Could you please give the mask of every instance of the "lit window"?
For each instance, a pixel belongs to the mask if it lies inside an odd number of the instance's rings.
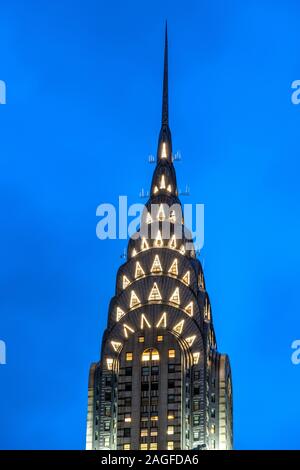
[[[161,204],[158,211],[157,217],[159,221],[161,221],[165,220],[165,214],[163,204]]]
[[[161,295],[156,282],[154,283],[149,296],[148,299],[149,301],[160,300],[162,299]]]
[[[155,242],[155,246],[157,247],[161,247],[163,246],[163,242],[160,230],[158,230],[158,231]]]
[[[157,342],[163,342],[163,336],[162,335],[158,335],[157,338]]]
[[[131,446],[130,448],[130,444],[124,444],[123,446],[123,450],[130,450]]]
[[[178,261],[179,260],[175,259],[172,264],[168,272],[175,275],[178,275]]]
[[[122,343],[114,341],[111,341],[111,344],[114,350],[114,351],[118,352],[120,351],[122,347]]]
[[[194,364],[198,364],[199,362],[200,356],[200,352],[197,352],[193,353],[193,362]]]
[[[158,416],[156,415],[152,415],[154,416],[151,416],[150,420],[151,418],[151,421],[158,421]]]
[[[176,349],[169,349],[168,352],[168,357],[171,358],[175,358],[176,353],[175,350]]]
[[[144,239],[143,237],[141,245],[141,249],[142,251],[148,249],[149,247],[148,243],[145,237]]]
[[[172,441],[168,441],[167,446],[167,450],[174,450],[174,442]]]
[[[211,427],[211,431],[210,429],[211,434],[214,434],[215,432],[216,427],[215,424],[212,424]]]
[[[143,276],[145,273],[141,266],[139,262],[136,262],[135,274],[135,278],[137,278]]]
[[[167,434],[169,435],[173,435],[174,433],[174,426],[168,426],[167,429]]]
[[[188,344],[190,348],[193,344],[196,338],[196,335],[193,335],[193,336],[186,338],[185,339],[186,343],[187,341]]]
[[[150,443],[150,450],[157,450],[157,443]]]
[[[147,443],[144,443],[140,444],[140,450],[148,450],[148,444]]]
[[[166,312],[164,312],[161,317],[157,324],[156,325],[157,328],[161,327],[166,328]]]
[[[177,287],[174,291],[169,300],[171,300],[169,301],[177,304],[181,304],[180,303],[179,288]]]
[[[104,445],[105,447],[109,447],[110,443],[110,439],[109,436],[105,436],[104,439]]]
[[[131,352],[127,352],[126,355],[126,361],[132,361],[133,359],[133,353]]]
[[[117,307],[116,318],[117,322],[118,321],[125,315],[125,312],[119,307]]]
[[[125,414],[124,421],[128,423],[132,422],[131,421],[131,415],[129,414]]]
[[[145,328],[144,327],[144,324],[146,324],[148,328],[151,328],[151,326],[149,322],[144,314],[142,314],[141,317],[141,329]]]
[[[175,233],[171,238],[169,242],[169,247],[173,249],[176,249],[176,238]]]
[[[134,291],[131,291],[130,305],[130,309],[131,308],[141,303],[140,302],[140,301],[138,297],[137,296]]]
[[[160,189],[165,189],[166,187],[165,179],[165,175],[162,175],[160,185]]]
[[[138,339],[139,344],[140,343],[144,343],[145,339],[144,336],[140,336]]]
[[[170,184],[167,186],[167,191],[170,192],[172,191],[172,188]]]
[[[113,366],[113,359],[111,358],[107,358],[106,360],[107,368],[108,370],[112,370]]]
[[[190,272],[189,269],[183,277],[182,280],[185,284],[189,285],[190,283]]]
[[[147,437],[148,435],[148,429],[142,429],[140,433],[140,436],[143,437]]]
[[[159,187],[155,186],[153,191],[155,192],[153,193],[157,193],[158,192],[158,188]]]
[[[174,420],[174,414],[173,413],[169,413],[168,416],[168,420]]]
[[[162,147],[161,157],[162,159],[166,159],[167,157],[166,148],[166,144],[167,143],[163,142]]]
[[[128,337],[128,331],[131,331],[129,332],[134,333],[134,330],[126,324],[124,322],[123,328],[124,334],[127,339]]]
[[[130,283],[129,279],[124,275],[123,276],[123,289],[125,289]]]
[[[154,437],[158,435],[158,433],[157,429],[153,428],[150,433],[151,437]]]
[[[132,252],[132,257],[135,257],[137,253],[136,249],[133,249]]]
[[[159,359],[159,352],[155,349],[153,349],[152,352],[152,361],[158,361]]]
[[[150,361],[150,357],[151,351],[150,349],[146,349],[143,353],[142,356],[142,360],[143,362]]]
[[[154,261],[151,268],[151,272],[153,273],[162,272],[162,268],[159,257],[157,254],[154,259]]]
[[[184,320],[182,320],[176,324],[173,328],[173,332],[174,331],[179,334],[181,334],[183,329],[184,324]]]
[[[193,301],[191,301],[185,308],[185,312],[190,316],[193,316]]]

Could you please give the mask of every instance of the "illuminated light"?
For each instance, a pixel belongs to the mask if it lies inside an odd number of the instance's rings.
[[[168,414],[168,420],[174,420],[174,414]]]
[[[130,305],[130,309],[131,308],[141,303],[140,302],[140,301],[138,297],[135,293],[134,291],[131,291]]]
[[[151,416],[150,420],[151,418],[151,421],[158,421],[158,416]]]
[[[140,336],[138,339],[139,344],[140,343],[144,343],[145,339],[144,336]]]
[[[111,344],[114,350],[114,351],[118,352],[120,351],[122,347],[122,343],[121,342],[111,341]]]
[[[210,306],[208,302],[207,298],[205,299],[204,314],[205,320],[210,321],[211,317],[210,308]]]
[[[156,328],[157,328],[161,327],[166,328],[167,324],[167,316],[166,312],[164,312],[161,317],[157,324],[156,323]]]
[[[155,246],[157,247],[161,247],[163,246],[163,242],[160,230],[158,230],[158,231],[155,242]]]
[[[150,349],[147,349],[143,352],[142,357],[142,362],[145,362],[150,361],[150,351],[151,353]]]
[[[147,224],[151,224],[152,222],[152,218],[150,213],[148,212],[147,211],[146,222]]]
[[[185,248],[183,244],[180,248],[180,251],[184,256],[185,252]]]
[[[140,436],[143,437],[147,437],[148,435],[148,429],[141,429]]]
[[[161,158],[165,159],[166,157],[167,159],[166,146],[165,142],[164,141],[162,145],[162,149]]]
[[[193,344],[196,338],[196,335],[193,335],[193,336],[186,338],[185,339],[186,343],[187,341],[188,344],[190,348]]]
[[[184,319],[179,322],[173,327],[173,331],[174,331],[179,334],[183,333],[182,332],[185,320]]]
[[[175,233],[171,238],[169,242],[169,247],[173,249],[176,249],[177,245]]]
[[[174,450],[174,442],[172,441],[168,441],[167,444],[167,450]]]
[[[123,450],[130,450],[131,448],[130,444],[124,444],[123,446]]]
[[[111,358],[107,358],[106,360],[107,368],[108,370],[112,370],[113,366],[113,359]]]
[[[186,309],[184,309],[187,314],[191,317],[193,316],[193,307],[194,305],[192,300],[185,308]]]
[[[161,300],[162,298],[156,282],[154,283],[149,296],[148,299],[150,301],[157,300]]]
[[[177,222],[176,221],[176,214],[174,210],[171,210],[170,213],[170,221],[173,223]]]
[[[158,361],[159,359],[159,353],[157,349],[154,349],[153,348],[152,353],[151,357],[152,361]]]
[[[175,349],[169,349],[168,352],[168,357],[171,358],[175,358],[176,354]]]
[[[174,426],[168,426],[167,430],[167,434],[169,435],[173,435],[174,433]]]
[[[128,280],[127,276],[123,275],[123,289],[127,289],[126,288],[130,283],[129,278]]]
[[[193,361],[194,365],[199,363],[200,356],[200,352],[196,352],[194,353],[193,354]]]
[[[150,433],[150,437],[151,435],[153,437],[158,435],[158,433],[157,429],[152,429]]]
[[[156,193],[158,192],[158,188],[159,187],[155,186],[153,192]]]
[[[137,253],[136,249],[134,248],[132,251],[132,257],[135,257]]]
[[[131,423],[132,419],[131,421],[131,416],[128,416],[124,418],[124,422],[128,422]]]
[[[142,314],[141,317],[141,324],[140,328],[142,329],[144,328],[144,324],[146,324],[148,328],[151,328],[151,326],[149,322],[144,314]]]
[[[128,331],[131,331],[129,332],[134,333],[134,330],[126,324],[124,322],[123,328],[124,334],[127,339],[128,337]]]
[[[154,261],[151,268],[151,272],[153,273],[162,272],[162,268],[159,257],[157,254],[154,259]]]
[[[169,300],[171,300],[169,301],[177,304],[180,304],[180,300],[179,289],[177,286],[174,291]]]
[[[145,273],[139,262],[136,262],[135,274],[135,278],[141,277],[141,276],[145,275]]]
[[[142,354],[142,362],[146,362],[151,360],[154,361],[159,361],[159,353],[157,349],[151,349],[149,348],[145,350],[144,351]]]
[[[158,446],[157,442],[155,443],[150,443],[150,447],[149,450],[157,450],[158,449],[157,445]]]
[[[127,352],[126,355],[126,361],[132,361],[133,359],[133,353],[131,352]]]
[[[170,184],[167,186],[167,191],[170,192],[172,191],[172,188]]]
[[[162,204],[161,204],[158,211],[157,217],[159,221],[161,221],[165,220],[165,214],[164,209]]]
[[[178,260],[176,259],[175,258],[168,272],[175,275],[178,275]]]
[[[182,280],[185,284],[189,285],[190,283],[190,272],[189,269],[183,277]]]
[[[166,189],[165,176],[166,175],[162,175],[160,185],[160,189]]]
[[[157,338],[157,342],[163,342],[163,336],[162,335],[158,335]]]
[[[125,314],[125,312],[119,307],[117,307],[116,317],[116,321],[119,321]]]
[[[147,241],[145,237],[144,239],[143,237],[141,245],[141,250],[143,251],[150,248],[149,247],[149,246]]]
[[[147,443],[144,443],[140,444],[140,450],[148,450],[148,444]]]

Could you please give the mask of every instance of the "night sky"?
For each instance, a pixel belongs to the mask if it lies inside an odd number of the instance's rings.
[[[116,272],[127,240],[100,241],[96,236],[96,207],[103,202],[117,204],[119,195],[127,195],[130,203],[141,202],[138,196],[141,188],[149,189],[154,166],[148,164],[148,154],[155,153],[160,125],[164,23],[168,19],[169,41],[170,119],[174,151],[181,150],[183,160],[175,164],[179,188],[189,184],[191,195],[181,201],[205,204],[205,244],[200,256],[212,305],[219,350],[230,354],[234,392],[234,437],[236,449],[295,449],[300,447],[300,367],[291,363],[291,343],[300,337],[299,293],[300,289],[299,147],[300,107],[291,103],[291,83],[300,78],[300,3],[296,0],[139,1],[20,1],[1,2],[0,29],[0,77],[7,85],[7,104],[0,106],[1,263],[0,337],[7,345],[7,365],[0,365],[0,447],[4,449],[82,449],[85,445],[88,370],[90,362],[99,360],[100,342],[106,323],[109,302],[114,293]]]

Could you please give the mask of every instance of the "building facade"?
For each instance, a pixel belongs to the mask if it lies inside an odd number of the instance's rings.
[[[173,162],[171,133],[169,126],[168,97],[168,43],[166,30],[165,44],[162,111],[162,120],[158,143],[156,167],[153,174],[150,196],[141,219],[139,232],[129,240],[126,262],[118,269],[115,295],[110,302],[107,327],[103,336],[100,361],[91,365],[89,377],[86,449],[107,450],[148,450],[231,449],[233,444],[232,387],[229,357],[218,352],[210,302],[201,264],[197,258],[191,238],[184,225]]]

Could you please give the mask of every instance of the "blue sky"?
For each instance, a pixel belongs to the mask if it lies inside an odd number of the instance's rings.
[[[114,292],[115,278],[126,243],[122,240],[99,241],[96,237],[96,207],[103,202],[117,203],[119,195],[128,195],[129,202],[138,202],[140,187],[149,188],[153,167],[147,163],[148,154],[155,153],[160,122],[164,21],[169,19],[170,121],[174,150],[181,150],[183,160],[176,165],[179,186],[190,185],[191,195],[182,202],[205,203],[205,245],[199,259],[204,262],[207,288],[211,299],[219,349],[230,354],[233,373],[235,442],[236,449],[295,449],[300,447],[300,367],[291,363],[291,342],[300,337],[299,294],[300,285],[299,158],[300,107],[291,104],[291,82],[300,78],[299,27],[300,4],[296,0],[278,1],[274,0],[161,1],[21,1],[12,0],[1,4],[0,29],[0,78],[7,84],[7,105],[0,106],[1,260],[0,338],[7,344],[7,364],[0,367],[0,447],[4,449],[84,449],[88,369],[91,361],[98,360],[102,333],[106,323],[108,303]]]

